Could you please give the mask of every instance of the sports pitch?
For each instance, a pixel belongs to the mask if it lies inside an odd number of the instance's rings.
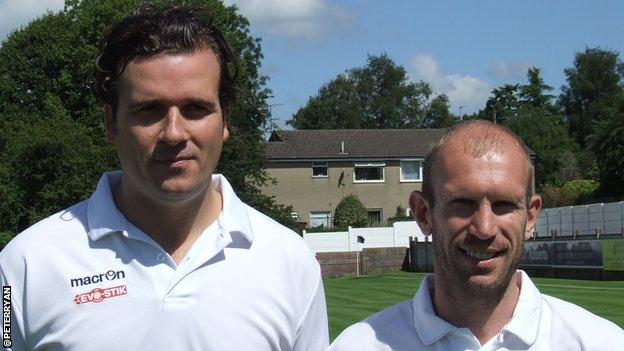
[[[334,339],[343,330],[350,325],[379,310],[412,297],[424,276],[424,273],[397,272],[379,275],[343,278],[330,278],[324,280],[329,319],[330,340]],[[594,313],[614,322],[624,329],[624,281],[597,281],[539,278],[532,279],[542,293],[557,297],[581,306]]]

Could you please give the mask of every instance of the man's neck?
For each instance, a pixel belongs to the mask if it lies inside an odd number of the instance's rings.
[[[182,260],[192,245],[205,229],[217,219],[222,208],[222,200],[221,193],[210,184],[204,189],[194,196],[178,201],[156,201],[132,190],[132,186],[124,183],[123,178],[113,190],[113,195],[116,206],[127,219],[157,242],[162,248],[170,254],[177,264]]]
[[[519,297],[521,285],[521,275],[515,274],[512,278],[502,297],[492,297],[484,296],[481,298],[463,296],[455,289],[449,289],[442,284],[434,277],[434,293],[431,295],[433,304],[437,315],[446,321],[458,327],[462,327],[469,328],[482,345],[499,333],[502,329],[511,319]]]

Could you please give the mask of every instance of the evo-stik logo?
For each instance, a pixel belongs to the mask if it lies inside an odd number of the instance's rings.
[[[74,278],[70,279],[71,287],[78,287],[102,282],[116,280],[125,278],[125,273],[122,269],[118,271],[110,270],[105,273],[91,275],[80,278]]]

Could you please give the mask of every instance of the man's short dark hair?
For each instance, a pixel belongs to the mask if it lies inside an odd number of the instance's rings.
[[[110,26],[101,42],[101,53],[97,60],[93,75],[94,81],[94,93],[106,104],[111,105],[115,115],[118,102],[118,81],[128,63],[136,58],[144,58],[160,55],[191,54],[203,50],[210,49],[216,56],[220,66],[219,101],[225,118],[229,106],[235,99],[234,81],[237,74],[236,59],[222,32],[214,25],[211,14],[205,9],[201,7],[169,6],[159,7],[143,4],[136,9],[133,14]]]

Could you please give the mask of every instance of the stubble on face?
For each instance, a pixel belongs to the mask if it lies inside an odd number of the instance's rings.
[[[458,263],[453,257],[451,250],[455,250],[457,245],[461,242],[457,241],[450,245],[446,244],[443,240],[433,240],[433,245],[434,255],[438,268],[435,273],[437,278],[446,289],[448,296],[460,303],[476,303],[485,306],[494,306],[500,302],[507,291],[516,272],[521,260],[523,249],[524,239],[519,242],[514,252],[509,252],[511,260],[496,279],[487,284],[480,281],[478,282],[473,279],[475,276],[474,272],[463,270]],[[446,234],[441,231],[434,218],[432,218],[432,232],[439,236],[445,236]],[[464,236],[464,240],[479,240],[468,236]]]

